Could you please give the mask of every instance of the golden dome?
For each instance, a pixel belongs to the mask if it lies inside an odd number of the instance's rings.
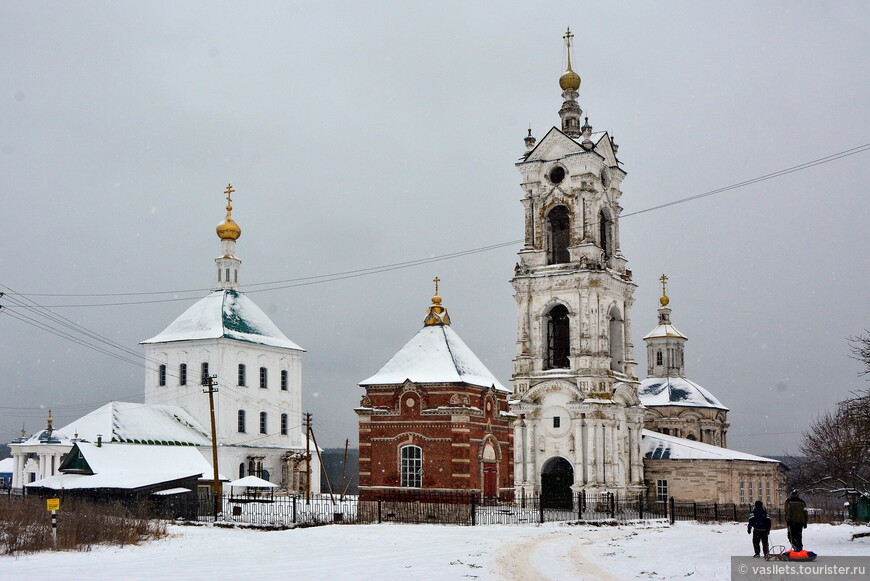
[[[574,71],[569,69],[560,77],[559,82],[560,88],[564,91],[576,91],[579,89],[581,82],[580,76]]]
[[[224,221],[221,222],[216,228],[216,233],[221,240],[236,240],[240,237],[241,233],[240,227],[238,225],[228,214]]]
[[[227,198],[227,204],[226,209],[227,213],[225,218],[216,228],[216,233],[221,240],[230,240],[235,241],[241,236],[241,230],[237,223],[232,218],[231,194],[235,192],[229,183],[225,191]]]
[[[666,296],[662,296],[660,299],[660,304],[663,306],[661,307],[666,307],[669,303],[669,298]]]

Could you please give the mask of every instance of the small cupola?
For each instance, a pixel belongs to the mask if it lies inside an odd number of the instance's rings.
[[[450,325],[450,319],[448,314],[446,308],[441,305],[442,300],[440,296],[438,296],[438,285],[441,279],[436,276],[433,280],[435,284],[435,295],[432,299],[432,304],[429,308],[428,314],[424,320],[424,326]]]

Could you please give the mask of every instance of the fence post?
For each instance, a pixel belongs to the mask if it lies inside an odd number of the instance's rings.
[[[544,522],[544,515],[543,498],[541,494],[536,492],[536,496],[538,500],[539,514],[539,522],[542,523]]]
[[[616,495],[611,493],[610,498],[610,506],[611,510],[610,511],[610,515],[611,519],[615,519],[615,515]]]
[[[297,521],[297,508],[296,503],[297,499],[296,495],[292,495],[292,521],[295,525]]]
[[[669,520],[670,524],[674,524],[675,520],[675,513],[674,515],[675,503],[674,498],[672,495],[669,500],[669,505],[666,509],[666,514],[668,511],[670,514]],[[669,511],[668,510],[669,507]]]
[[[471,510],[471,526],[476,526],[476,494],[472,492],[471,497],[471,504],[470,502]]]
[[[577,493],[577,504],[578,520],[582,520],[582,506],[583,498],[582,498],[585,493],[585,491],[581,491]]]
[[[733,518],[734,522],[739,522],[737,518],[737,508],[736,503],[732,503],[733,513]]]
[[[382,521],[382,502],[380,497],[378,497],[377,501],[377,505],[378,523],[380,524]]]
[[[719,514],[718,507],[718,503],[714,502],[714,521],[717,522],[719,521]]]
[[[644,494],[640,492],[638,494],[638,504],[639,520],[643,520],[644,518]]]
[[[697,511],[697,502],[695,501],[693,501],[693,520],[697,521],[698,520]]]

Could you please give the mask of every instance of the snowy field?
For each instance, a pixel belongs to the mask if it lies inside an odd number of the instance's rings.
[[[751,540],[743,524],[703,525],[681,522],[672,526],[620,527],[584,527],[553,523],[536,526],[490,526],[468,527],[429,525],[338,525],[270,532],[221,528],[170,526],[170,538],[130,548],[97,548],[90,552],[50,553],[0,558],[0,579],[40,579],[100,581],[170,579],[201,580],[278,578],[347,580],[451,580],[474,579],[500,581],[670,579],[730,579],[730,555],[751,555]],[[870,527],[812,525],[804,532],[805,546],[821,555],[870,555],[870,537],[851,541],[852,533],[870,532]],[[785,530],[776,530],[771,535],[772,544],[785,544]]]

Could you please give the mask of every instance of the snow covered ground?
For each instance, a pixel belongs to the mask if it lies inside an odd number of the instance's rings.
[[[191,580],[288,578],[301,579],[404,581],[415,578],[420,581],[476,579],[497,581],[671,579],[730,579],[730,555],[751,555],[751,538],[743,524],[704,525],[678,522],[675,526],[591,527],[552,523],[538,526],[488,526],[470,527],[427,525],[338,525],[270,532],[209,527],[170,527],[171,538],[135,547],[94,549],[90,552],[49,553],[0,558],[0,576],[4,579],[60,579],[98,581],[169,579]],[[804,533],[806,547],[822,555],[870,555],[870,537],[850,541],[853,532],[870,532],[870,527],[811,525]],[[773,531],[772,544],[785,544],[785,530]]]

